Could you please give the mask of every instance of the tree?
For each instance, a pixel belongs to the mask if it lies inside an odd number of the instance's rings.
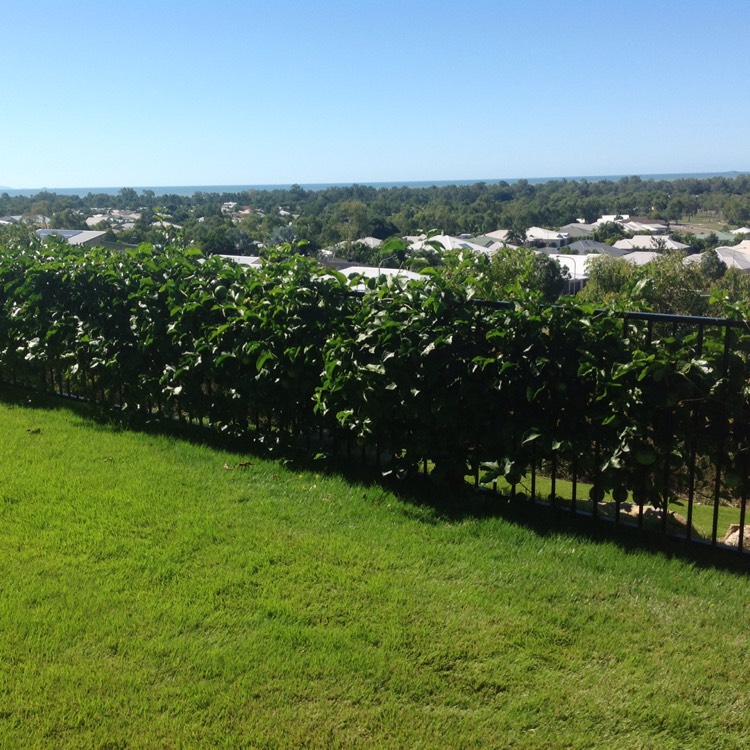
[[[666,216],[669,221],[678,222],[686,211],[686,206],[685,201],[682,195],[677,195],[670,198],[666,208]]]
[[[688,265],[683,263],[684,254],[680,252],[668,251],[653,261],[638,269],[636,276],[638,280],[631,288],[626,290],[632,301],[642,301],[641,307],[662,313],[689,315],[705,315],[707,307],[706,283],[699,268],[692,264]]]
[[[490,257],[483,255],[478,256],[471,253],[447,253],[443,256],[445,264],[442,273],[455,284],[473,288],[477,294],[486,299],[507,300],[530,294],[538,294],[551,303],[560,296],[566,285],[567,273],[556,260],[545,254],[535,252],[528,248],[503,248]]]
[[[727,272],[727,267],[724,262],[714,250],[708,250],[703,256],[700,262],[700,270],[704,277],[710,281],[715,281],[721,278]]]
[[[117,207],[124,209],[133,209],[138,208],[139,201],[137,192],[132,188],[122,188],[119,192],[117,198]]]
[[[52,228],[73,229],[78,229],[85,230],[89,228],[82,213],[69,208],[53,213],[50,224]]]
[[[594,241],[610,244],[614,244],[614,242],[625,237],[625,233],[620,225],[615,222],[607,222],[598,226],[593,235]]]
[[[621,302],[623,290],[630,282],[635,273],[635,266],[620,258],[601,256],[588,262],[587,268],[589,276],[587,284],[578,296],[579,300],[601,306]]]
[[[339,236],[345,241],[352,242],[363,237],[370,235],[372,226],[369,218],[367,206],[360,200],[348,200],[339,203],[334,211],[334,221],[337,226]]]

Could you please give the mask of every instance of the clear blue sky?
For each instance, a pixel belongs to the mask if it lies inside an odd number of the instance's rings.
[[[750,11],[749,0],[631,0],[627,2],[548,0],[343,0],[110,1],[11,0],[2,4],[0,56],[0,186],[24,188],[396,181],[750,170],[750,57],[747,52]]]

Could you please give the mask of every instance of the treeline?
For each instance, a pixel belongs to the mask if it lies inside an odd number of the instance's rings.
[[[732,178],[722,177],[669,180],[645,180],[634,176],[615,181],[557,180],[541,183],[521,181],[419,188],[409,187],[379,188],[357,185],[314,191],[295,186],[287,190],[251,190],[234,193],[196,193],[192,196],[157,195],[148,190],[139,193],[126,187],[116,195],[90,193],[85,196],[70,196],[44,192],[31,196],[0,195],[0,215],[48,215],[55,225],[82,221],[97,208],[143,209],[147,216],[127,238],[130,242],[163,239],[149,234],[154,217],[167,216],[173,222],[182,226],[189,242],[191,233],[211,234],[201,239],[209,251],[240,251],[254,244],[305,240],[311,250],[366,236],[382,238],[438,229],[450,234],[479,234],[501,228],[523,231],[531,226],[559,227],[581,218],[591,222],[603,214],[645,215],[676,222],[704,212],[732,226],[750,222],[750,174]],[[233,219],[222,213],[220,206],[228,201],[252,209],[248,215]]]
[[[533,293],[506,304],[473,303],[466,288],[437,275],[407,284],[371,280],[360,296],[340,274],[324,274],[309,258],[278,251],[258,270],[170,247],[159,253],[149,246],[126,252],[8,244],[0,251],[0,380],[86,398],[126,415],[197,420],[219,431],[245,436],[269,447],[291,442],[305,447],[318,435],[320,451],[366,450],[387,458],[396,471],[408,473],[427,462],[445,479],[462,479],[467,472],[481,469],[514,485],[539,462],[593,483],[591,498],[601,500],[608,489],[619,500],[631,493],[639,502],[661,504],[684,489],[684,465],[704,467],[707,482],[719,471],[724,495],[736,498],[750,487],[749,342],[744,326],[677,329],[676,323],[654,325],[570,302],[554,307]]]

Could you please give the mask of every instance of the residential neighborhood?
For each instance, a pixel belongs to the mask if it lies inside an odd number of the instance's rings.
[[[147,242],[156,252],[168,246],[197,248],[205,255],[219,255],[252,265],[272,247],[289,247],[291,251],[317,258],[323,266],[354,274],[353,269],[370,268],[369,274],[405,275],[451,264],[455,257],[475,258],[478,266],[499,262],[519,265],[521,257],[536,254],[564,277],[561,294],[576,294],[585,290],[598,261],[620,259],[629,268],[646,269],[666,258],[683,258],[686,268],[703,268],[705,261],[714,263],[714,274],[728,268],[743,274],[748,265],[743,240],[750,238],[750,178],[742,176],[650,182],[630,178],[593,184],[551,180],[537,185],[520,182],[419,188],[358,186],[308,190],[297,185],[279,190],[247,190],[231,193],[157,194],[152,190],[121,189],[116,193],[71,196],[45,192],[25,197],[0,193],[0,227],[19,232],[37,230],[39,238],[54,235],[68,244],[126,250]],[[501,289],[484,290],[498,299]]]

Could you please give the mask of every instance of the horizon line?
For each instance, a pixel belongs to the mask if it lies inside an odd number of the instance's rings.
[[[84,191],[90,193],[129,189],[144,191],[168,189],[184,191],[192,188],[197,192],[234,192],[256,189],[261,190],[288,189],[296,185],[302,188],[321,189],[332,187],[352,187],[357,186],[376,187],[381,186],[396,187],[466,185],[485,183],[515,183],[525,180],[531,182],[575,181],[613,181],[633,177],[648,180],[666,180],[670,181],[688,178],[739,176],[750,174],[750,170],[722,170],[724,171],[640,173],[599,175],[578,175],[556,176],[452,179],[399,180],[308,182],[212,184],[152,185],[113,185],[91,186],[18,188],[9,186],[0,186],[0,192],[31,193],[63,191],[70,194],[77,194],[72,191]],[[209,188],[221,188],[213,191]]]

